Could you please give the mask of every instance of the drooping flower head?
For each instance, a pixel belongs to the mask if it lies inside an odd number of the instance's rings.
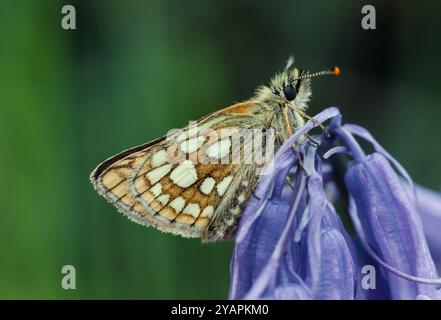
[[[287,140],[277,153],[270,173],[263,175],[253,198],[249,202],[240,223],[231,264],[231,281],[229,298],[234,299],[441,299],[440,283],[426,241],[420,217],[415,189],[409,176],[397,161],[381,147],[367,131],[359,126],[341,123],[341,116],[337,108],[327,108]],[[311,143],[304,138],[305,134],[315,127],[315,123],[322,123],[331,120],[327,128],[330,134],[329,138],[322,134],[313,138],[320,144]],[[375,152],[367,156],[353,136],[367,140],[373,145]],[[300,162],[292,148],[294,143],[299,148]],[[343,211],[342,215],[337,213],[336,207]]]

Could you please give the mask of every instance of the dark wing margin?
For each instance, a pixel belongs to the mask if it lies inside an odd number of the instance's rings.
[[[160,142],[164,140],[165,140],[165,136],[149,142],[123,151],[107,159],[96,167],[96,169],[91,173],[90,178],[92,181],[96,181],[99,176],[108,168],[114,164],[116,162],[132,154],[147,148]]]

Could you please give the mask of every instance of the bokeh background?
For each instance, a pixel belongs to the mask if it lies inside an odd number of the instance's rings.
[[[440,5],[435,1],[370,1],[376,8],[378,29],[366,31],[360,27],[362,1],[296,1],[292,0],[254,1],[213,0],[159,1],[14,1],[0,1],[0,298],[77,299],[123,299],[226,298],[229,282],[229,264],[232,242],[202,246],[198,240],[182,239],[131,223],[95,192],[89,182],[89,173],[103,159],[122,150],[151,140],[219,108],[249,98],[257,86],[268,81],[273,74],[282,68],[289,54],[294,53],[298,66],[315,71],[339,64],[343,72],[340,78],[324,77],[313,81],[314,96],[309,114],[314,114],[331,105],[339,106],[346,122],[354,122],[369,128],[380,141],[408,170],[417,182],[435,189],[441,188],[441,125],[440,50],[441,18]],[[75,265],[78,289],[65,291],[60,287],[62,265]],[[60,23],[63,4],[75,5],[77,17],[77,30],[62,30]]]

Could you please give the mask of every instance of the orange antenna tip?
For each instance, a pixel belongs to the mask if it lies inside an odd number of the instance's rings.
[[[339,67],[336,66],[332,68],[331,71],[333,75],[338,76],[341,74],[341,71]]]
[[[333,68],[310,74],[311,73],[307,73],[298,77],[295,79],[293,80],[312,78],[325,75],[332,75],[339,76],[341,73],[341,71],[339,67],[333,67]]]

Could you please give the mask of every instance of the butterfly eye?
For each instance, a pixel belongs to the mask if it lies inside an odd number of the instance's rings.
[[[283,92],[286,99],[286,100],[291,101],[295,99],[297,94],[297,90],[295,89],[293,85],[289,84],[291,85],[288,85],[283,88]]]

